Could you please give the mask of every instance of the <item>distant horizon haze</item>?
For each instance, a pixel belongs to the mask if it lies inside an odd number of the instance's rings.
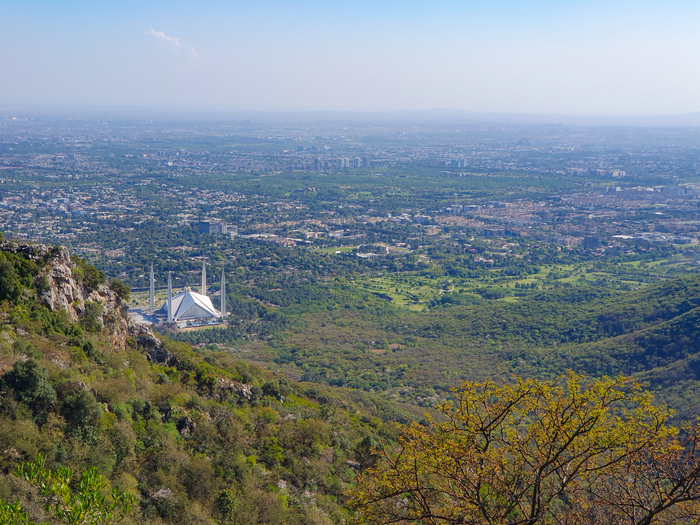
[[[126,120],[163,122],[172,121],[203,122],[297,122],[301,123],[318,122],[330,122],[351,124],[462,125],[547,125],[645,127],[700,127],[700,113],[633,115],[609,114],[590,115],[531,113],[487,113],[447,109],[376,111],[268,111],[196,110],[145,108],[110,108],[69,106],[61,108],[5,108],[0,105],[0,119],[27,119],[88,120]]]

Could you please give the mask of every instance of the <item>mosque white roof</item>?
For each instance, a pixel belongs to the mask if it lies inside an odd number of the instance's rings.
[[[173,319],[174,322],[198,319],[219,318],[220,314],[214,307],[209,297],[192,291],[188,286],[183,291],[172,297]],[[168,310],[167,299],[158,312],[167,314]]]

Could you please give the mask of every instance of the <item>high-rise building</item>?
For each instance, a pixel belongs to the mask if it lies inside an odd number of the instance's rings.
[[[221,221],[199,221],[198,228],[200,234],[225,235],[227,232],[227,226],[225,222]]]
[[[583,249],[587,250],[592,249],[590,250],[598,249],[600,246],[600,242],[598,238],[593,236],[585,236],[583,242]]]

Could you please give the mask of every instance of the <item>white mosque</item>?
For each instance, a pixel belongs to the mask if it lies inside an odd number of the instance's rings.
[[[211,298],[206,295],[207,288],[206,281],[206,267],[203,261],[202,272],[202,293],[196,293],[189,287],[184,287],[183,291],[173,296],[172,291],[172,280],[169,272],[168,277],[168,294],[167,299],[155,313],[166,317],[168,323],[176,323],[180,326],[191,325],[217,324],[223,320],[226,315],[225,286],[225,277],[223,268],[221,276],[221,311],[217,311],[213,306]],[[154,280],[153,267],[151,267],[151,308],[153,311],[155,306],[154,289]]]

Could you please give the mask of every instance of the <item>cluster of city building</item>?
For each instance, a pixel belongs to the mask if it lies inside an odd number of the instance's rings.
[[[602,247],[628,244],[630,240],[687,244],[697,242],[700,226],[696,217],[700,186],[690,180],[700,169],[696,151],[670,130],[661,140],[645,131],[603,131],[532,128],[493,128],[459,130],[422,126],[351,127],[331,124],[301,126],[242,123],[235,126],[204,126],[214,139],[200,140],[191,131],[147,122],[108,127],[98,122],[79,128],[46,121],[19,122],[0,119],[0,222],[6,235],[67,243],[115,257],[123,256],[118,235],[132,235],[146,223],[160,229],[189,230],[219,238],[242,237],[292,246],[353,244],[370,235],[386,238],[419,236],[448,238],[465,234],[487,237],[523,237],[570,247]],[[427,188],[393,206],[353,183],[353,173],[380,181],[385,169],[395,178],[384,191],[402,194],[395,186],[403,173],[422,166],[431,177],[444,176],[446,181],[461,177],[478,183],[482,178],[511,172],[521,174],[517,184],[540,184],[529,198],[512,194],[481,199],[472,191],[439,196],[440,204],[432,204]],[[284,191],[277,189],[281,182],[267,182],[280,172],[305,181]],[[559,175],[571,183],[566,191],[557,187]],[[538,181],[546,173],[551,190]],[[651,184],[635,183],[640,177],[655,181]],[[175,142],[188,143],[187,147],[167,147]],[[102,233],[100,246],[90,239]],[[333,179],[333,185],[320,187],[323,181]],[[113,239],[103,234],[114,230]]]
[[[350,241],[365,237],[368,228],[385,228],[389,225],[411,225],[427,236],[467,231],[488,237],[521,236],[559,244],[565,247],[584,245],[585,237],[595,237],[612,245],[633,239],[681,244],[695,243],[700,233],[700,222],[694,217],[700,186],[688,184],[680,186],[634,187],[608,187],[601,190],[584,191],[544,201],[521,199],[509,201],[486,201],[481,204],[456,204],[435,209],[400,210],[377,215],[370,206],[338,207],[314,215],[297,197],[271,202],[260,196],[228,195],[221,192],[154,185],[154,195],[171,199],[172,209],[159,211],[140,199],[134,187],[104,186],[55,190],[30,188],[0,191],[0,219],[7,234],[34,239],[74,240],[91,233],[97,233],[105,221],[119,224],[119,230],[125,234],[146,221],[155,221],[174,228],[193,227],[202,235],[251,238],[292,246],[313,241]],[[119,257],[119,246],[107,252]]]

